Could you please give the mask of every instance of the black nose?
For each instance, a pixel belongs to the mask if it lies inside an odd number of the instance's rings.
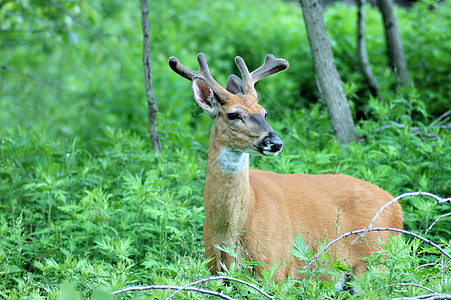
[[[275,140],[270,143],[271,151],[273,152],[277,152],[281,150],[283,145],[281,139],[277,137]]]
[[[264,140],[264,145],[267,147],[269,147],[271,152],[277,152],[281,150],[283,145],[283,143],[281,139],[274,133],[270,133]]]

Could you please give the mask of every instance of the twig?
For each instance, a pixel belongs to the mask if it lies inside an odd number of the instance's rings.
[[[319,252],[314,256],[310,262],[303,267],[304,270],[309,268],[317,259],[333,245],[342,239],[355,234],[362,234],[373,231],[390,231],[399,232],[405,234],[410,235],[423,241],[429,244],[437,249],[445,256],[451,259],[451,255],[447,253],[444,249],[428,239],[416,234],[405,230],[394,228],[365,228],[367,229],[357,230],[345,233],[339,237],[330,242]]]
[[[160,289],[177,290],[183,288],[183,287],[176,286],[156,285],[151,285],[149,286],[142,286],[130,287],[115,291],[111,293],[111,295],[115,295],[126,292],[133,291],[142,291],[156,289]],[[184,289],[186,291],[191,291],[216,296],[224,299],[231,300],[237,300],[227,295],[223,294],[219,292],[202,289],[198,288],[193,288],[189,287]]]
[[[391,300],[418,300],[425,299],[432,300],[447,299],[451,299],[451,294],[438,294],[434,293],[434,294],[423,295],[412,297],[395,298]]]
[[[191,286],[204,283],[210,281],[219,280],[223,280],[237,282],[245,285],[255,290],[265,297],[269,299],[274,299],[272,296],[266,293],[258,288],[247,282],[242,280],[231,277],[221,276],[215,276],[207,278],[206,278],[195,281],[190,283],[176,291],[167,298],[165,299],[168,300],[172,298],[177,294],[182,291]]]
[[[444,262],[446,261],[442,260],[441,261],[442,265],[441,270],[442,268],[441,272],[443,275],[447,267],[451,262],[451,261]]]
[[[393,284],[392,284],[376,289],[375,292],[392,287],[401,286],[410,286],[414,287],[421,288],[430,292],[434,294],[437,294],[434,291],[426,287],[422,286],[418,284],[412,283],[395,283]]]
[[[444,214],[435,220],[428,228],[425,233],[426,234],[428,233],[437,222],[446,217],[451,216],[451,212]]]
[[[447,129],[451,128],[451,124],[443,125],[446,122],[450,119],[449,115],[451,114],[451,110],[449,110],[440,116],[429,125],[424,128],[427,130],[436,128]],[[427,133],[428,132],[423,133],[420,127],[409,127],[406,125],[395,123],[394,124],[386,125],[380,127],[375,129],[374,132],[376,133],[389,128],[404,128],[408,127],[408,129],[420,135],[427,135],[425,136],[436,138],[435,134]]]
[[[437,124],[441,124],[444,123],[439,121],[443,119],[446,117],[451,114],[451,110],[449,110],[440,116],[428,126],[430,127],[434,127],[436,123]],[[448,118],[445,119],[445,120],[446,121]]]
[[[440,263],[441,260],[440,259],[432,263],[428,263],[421,265],[414,269],[414,271],[417,271],[423,268],[427,267],[431,267],[435,266]]]
[[[431,193],[425,192],[407,192],[409,193],[404,193],[396,197],[392,200],[385,204],[375,215],[367,228],[369,231],[374,224],[376,220],[385,209],[392,204],[406,197],[419,196],[425,196],[433,198],[437,201],[438,204],[446,203],[447,202],[451,202],[451,198],[442,198],[438,196]],[[365,231],[361,236],[357,237],[351,244],[351,246],[365,234],[367,233]]]

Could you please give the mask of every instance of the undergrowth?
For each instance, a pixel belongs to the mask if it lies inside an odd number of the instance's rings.
[[[1,240],[0,293],[4,298],[17,299],[25,295],[55,299],[61,297],[61,283],[68,281],[84,298],[105,289],[113,290],[132,285],[163,284],[183,284],[209,275],[203,253],[202,230],[203,217],[202,192],[206,164],[207,132],[203,131],[196,144],[190,130],[160,119],[162,131],[168,136],[177,132],[179,138],[165,144],[161,154],[150,149],[148,139],[131,132],[105,128],[105,138],[96,141],[95,151],[79,147],[76,139],[63,141],[50,139],[44,132],[2,128],[0,154]],[[322,105],[287,113],[283,117],[269,121],[285,142],[286,147],[278,158],[252,158],[251,166],[283,173],[345,173],[373,182],[395,195],[407,191],[421,190],[444,195],[450,190],[449,169],[451,159],[450,132],[441,128],[432,128],[387,105],[373,101],[371,105],[376,119],[360,123],[358,128],[362,141],[350,145],[345,151],[333,138],[325,109]],[[436,261],[440,255],[431,247],[420,245],[417,240],[406,237],[386,246],[392,258],[382,261],[371,257],[370,266],[383,263],[387,268],[369,273],[357,281],[367,295],[393,296],[418,292],[414,287],[407,287],[382,289],[384,285],[397,282],[420,282],[437,292],[447,292],[451,278],[440,271],[440,265],[417,272],[412,271],[422,264]],[[449,205],[438,205],[429,199],[420,197],[402,201],[406,229],[420,234],[449,249],[450,228],[446,219],[439,221],[429,233],[425,234],[427,227],[442,214],[449,211]],[[243,268],[232,269],[226,274],[261,284],[277,297],[322,297],[333,293],[333,284],[314,280],[275,286],[270,279],[270,271],[260,282],[242,272]],[[244,293],[244,288],[232,289],[219,282],[212,284],[211,289],[220,288],[234,295]],[[152,295],[159,299],[169,292],[153,290]],[[398,99],[396,105],[410,106],[410,101]],[[151,297],[141,292],[123,297]]]
[[[210,120],[196,107],[189,91],[189,83],[172,72],[167,63],[169,56],[175,55],[189,67],[194,68],[196,52],[205,51],[214,77],[223,83],[230,73],[238,73],[232,61],[235,55],[243,56],[251,69],[260,65],[267,52],[289,60],[290,68],[273,79],[267,79],[257,86],[260,102],[269,111],[268,121],[285,143],[282,153],[276,158],[251,157],[251,167],[283,173],[345,173],[376,184],[395,196],[409,191],[427,191],[443,197],[450,197],[451,139],[449,120],[443,113],[449,111],[449,23],[450,5],[419,2],[410,10],[396,9],[412,85],[396,92],[391,88],[395,80],[387,65],[380,17],[374,8],[367,6],[367,35],[369,58],[381,83],[383,102],[371,98],[356,67],[355,44],[355,8],[339,5],[325,9],[325,20],[336,61],[355,119],[360,140],[344,148],[334,138],[325,106],[320,102],[300,9],[295,4],[268,0],[194,1],[178,0],[150,2],[153,83],[159,107],[158,124],[162,146],[162,153],[152,151],[148,137],[141,63],[141,38],[138,3],[123,1],[61,1],[60,8],[50,4],[56,1],[7,1],[0,8],[0,57],[0,290],[0,299],[105,299],[110,298],[161,299],[171,295],[167,290],[136,291],[110,296],[112,291],[131,286],[158,285],[180,286],[210,276],[204,256],[202,233],[204,215],[202,193],[205,174]],[[410,236],[402,236],[383,246],[390,256],[378,253],[368,258],[369,271],[355,281],[362,298],[390,298],[431,293],[451,293],[450,263],[435,248]],[[345,271],[342,262],[331,262],[326,252],[311,270],[303,270],[308,280],[274,284],[271,278],[276,269],[265,271],[261,280],[245,272],[259,262],[240,261],[223,274],[245,280],[279,299],[307,299],[331,297],[335,294],[333,284]],[[429,239],[450,252],[449,216],[440,220],[429,230],[431,224],[451,209],[449,204],[438,204],[428,197],[402,199],[405,229]],[[261,293],[239,284],[216,280],[203,283],[203,287],[238,298],[261,299]],[[314,254],[302,240],[297,239],[292,249],[300,259],[309,260]],[[187,299],[205,299],[204,295],[186,291],[178,295]],[[318,279],[324,272],[332,277],[332,284]],[[71,12],[72,19],[61,8]],[[352,297],[343,293],[338,298]]]

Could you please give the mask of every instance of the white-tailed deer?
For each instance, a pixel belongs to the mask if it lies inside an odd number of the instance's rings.
[[[298,270],[306,264],[296,259],[290,252],[290,244],[297,233],[314,248],[327,237],[330,241],[345,232],[366,228],[379,209],[394,197],[375,185],[344,174],[313,175],[299,174],[284,175],[260,170],[249,169],[249,154],[276,156],[282,148],[282,141],[265,120],[266,112],[258,103],[254,85],[258,80],[286,69],[288,62],[267,54],[264,65],[250,73],[242,58],[237,56],[235,61],[242,75],[243,81],[234,75],[229,76],[226,89],[216,82],[210,73],[203,53],[197,56],[200,70],[196,72],[184,66],[174,56],[169,59],[170,67],[178,74],[192,81],[193,94],[197,103],[212,119],[212,127],[209,141],[208,160],[204,192],[205,223],[204,230],[205,256],[211,259],[209,266],[213,274],[222,270],[222,264],[229,267],[233,259],[215,246],[227,245],[237,252],[239,258],[245,258],[263,264],[255,269],[257,276],[263,267],[268,269],[282,261],[273,279],[278,283],[286,277],[299,278]],[[337,258],[348,263],[356,275],[366,271],[366,265],[362,259],[378,248],[377,240],[387,241],[387,232],[369,232],[364,238],[351,246],[352,237],[343,240],[332,250]],[[379,217],[373,226],[402,228],[402,212],[399,204],[395,203],[387,208]]]

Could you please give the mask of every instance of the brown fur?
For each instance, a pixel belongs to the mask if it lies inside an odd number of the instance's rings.
[[[375,214],[382,206],[393,198],[390,194],[376,186],[344,174],[332,175],[313,175],[299,174],[283,175],[265,171],[246,168],[238,173],[231,174],[223,172],[217,165],[216,159],[218,151],[215,137],[210,137],[208,166],[204,192],[205,219],[204,230],[205,256],[212,259],[209,265],[213,274],[221,270],[220,261],[230,266],[231,258],[218,250],[215,246],[225,244],[235,248],[239,255],[256,262],[263,262],[267,270],[283,259],[283,264],[275,274],[274,280],[278,282],[287,277],[300,278],[297,270],[304,265],[290,254],[290,244],[297,233],[314,247],[326,237],[330,240],[348,231],[366,228]],[[337,258],[347,261],[357,275],[366,271],[365,262],[360,259],[367,256],[373,251],[378,249],[377,240],[386,241],[387,234],[383,232],[367,234],[367,242],[360,241],[350,248],[351,237],[346,239],[336,247]],[[376,221],[374,227],[385,227],[402,228],[402,213],[400,205],[396,203],[386,209]]]

